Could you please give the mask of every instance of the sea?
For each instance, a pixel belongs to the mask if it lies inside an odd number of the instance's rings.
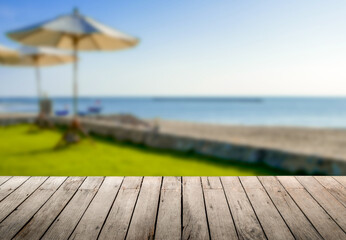
[[[147,119],[158,118],[162,119],[195,122],[219,124],[253,125],[258,126],[288,126],[311,127],[338,128],[346,128],[346,98],[316,97],[204,97],[81,97],[79,100],[79,111],[86,114],[90,106],[97,106],[101,107],[101,114],[131,114],[141,118]],[[0,113],[11,113],[15,112],[26,113],[34,113],[38,111],[38,102],[36,98],[0,98]],[[72,99],[60,97],[58,98],[52,98],[54,112],[66,109],[71,113],[72,109]]]

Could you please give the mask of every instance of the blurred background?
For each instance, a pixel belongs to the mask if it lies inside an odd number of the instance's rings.
[[[78,51],[77,62],[40,68],[37,76],[34,68],[18,62],[17,66],[0,65],[0,122],[4,127],[0,128],[1,137],[7,140],[0,144],[0,174],[15,175],[225,175],[331,174],[341,175],[346,173],[346,152],[344,148],[346,141],[346,104],[345,91],[346,33],[344,29],[346,2],[286,1],[188,1],[90,1],[64,0],[53,3],[41,0],[33,2],[20,0],[0,2],[0,44],[15,50],[26,44],[24,39],[15,39],[9,34],[18,31],[27,32],[27,27],[37,23],[44,30],[46,21],[53,21],[62,16],[76,16],[68,27],[85,30],[85,35],[103,34],[115,39],[115,35],[81,18],[85,16],[137,40],[125,50],[103,49],[101,40],[96,41],[97,51]],[[76,79],[78,83],[78,109],[74,112],[73,93]],[[67,55],[73,56],[73,49],[61,49],[58,43],[55,47]],[[74,78],[73,70],[78,61],[78,78]],[[27,55],[18,49],[18,56],[22,61]],[[62,137],[64,148],[55,149]],[[43,47],[38,38],[36,47]],[[81,164],[81,158],[89,159]]]

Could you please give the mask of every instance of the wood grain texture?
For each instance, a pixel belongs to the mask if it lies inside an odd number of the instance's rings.
[[[272,200],[284,219],[286,223],[289,227],[296,239],[322,239],[322,238],[309,221],[300,210],[293,200],[275,177],[258,177],[262,183],[269,195]]]
[[[155,224],[158,207],[158,203],[160,194],[162,177],[144,177],[140,193],[134,211],[127,237],[129,239],[153,239],[155,230]]]
[[[27,198],[48,178],[46,177],[31,177],[26,181],[18,188],[1,202],[0,207],[0,222],[1,222]]]
[[[243,240],[247,240],[256,239],[262,240],[266,239],[265,235],[253,209],[248,199],[240,182],[238,177],[221,177],[221,181],[227,198],[228,203],[230,207],[238,234],[239,239]]]
[[[346,176],[334,176],[332,177],[336,180],[345,187],[346,187]]]
[[[0,202],[11,193],[14,191],[26,181],[30,178],[28,177],[14,177],[10,179],[9,180],[4,182],[0,187]]]
[[[54,220],[66,205],[75,193],[86,177],[69,177],[62,185],[53,195],[42,207],[24,227],[15,237],[14,239],[19,240],[36,240],[41,238],[41,237],[49,227]]]
[[[346,234],[342,228],[345,223],[345,188],[340,177],[311,176],[307,177],[279,176],[276,177],[105,177],[0,177],[0,192],[4,196],[0,204],[0,239],[32,240],[45,239],[155,239],[300,239],[346,239]]]
[[[269,197],[259,181],[256,177],[240,177],[240,179],[247,195],[265,232],[268,239],[295,239],[284,221],[277,210]]]
[[[84,213],[89,204],[98,190],[104,178],[102,177],[88,177],[80,187],[77,192],[69,203],[56,219],[42,238],[43,239],[51,240],[54,239],[68,239],[78,222]]]
[[[10,176],[0,176],[0,186],[10,179],[12,177]]]
[[[311,176],[297,176],[298,181],[301,183],[310,194],[323,208],[334,220],[345,232],[346,230],[346,208],[328,191],[313,177]]]
[[[238,239],[237,234],[225,195],[224,191],[221,184],[219,177],[202,177],[202,183],[205,200],[206,209],[209,226],[211,238],[214,239]]]
[[[155,237],[155,239],[163,240],[168,239],[174,240],[175,239],[181,239],[181,230],[182,226],[181,219],[181,183],[181,177],[164,177],[163,180],[159,207]]]
[[[0,236],[4,239],[12,239],[16,234],[30,219],[37,211],[52,195],[60,186],[64,182],[66,178],[62,177],[51,177],[46,181],[27,199],[23,203],[17,207],[15,211],[7,217],[4,221],[0,223]]]
[[[205,206],[203,198],[203,194],[202,190],[200,177],[183,177],[183,230],[182,239],[188,239],[192,240],[197,239],[209,239],[209,233],[206,215],[205,210]]]
[[[105,240],[116,239],[125,239],[125,238],[130,222],[142,183],[142,177],[125,177],[121,187],[107,218],[101,231],[99,239]]]
[[[109,211],[118,192],[120,186],[123,180],[123,177],[106,177],[95,197],[92,201],[90,205],[84,214],[81,220],[77,226],[70,239],[78,240],[76,239],[87,240],[96,239],[106,218]]]
[[[315,178],[321,184],[337,199],[338,199],[343,206],[346,207],[346,188],[332,177],[330,176],[316,176]]]
[[[278,179],[302,211],[307,217],[317,230],[324,239],[345,239],[346,235],[343,231],[335,222],[324,210],[311,196],[298,181],[298,180],[293,177],[290,178],[278,176]],[[289,181],[286,180],[289,179]]]

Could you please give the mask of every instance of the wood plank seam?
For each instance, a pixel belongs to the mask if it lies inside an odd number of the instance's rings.
[[[111,211],[115,201],[117,199],[118,195],[121,190],[121,188],[123,184],[125,177],[123,177],[121,184],[120,183],[119,188],[115,196],[111,205],[107,214],[101,227],[99,231],[98,235],[96,239],[99,239],[101,233],[103,229],[107,219]]]
[[[73,231],[74,231],[77,224],[85,212],[93,198],[97,192],[104,179],[103,177],[87,177],[85,183],[80,187],[78,192],[75,196],[70,203],[60,215],[57,220],[53,224],[48,231],[41,239],[54,239],[57,235],[61,239],[68,239]]]
[[[201,177],[199,177],[201,187],[203,199],[204,207],[205,215],[208,229],[209,239],[212,239],[211,236],[209,222],[207,212],[207,210],[205,198],[203,186]]]
[[[275,203],[271,197],[267,190],[264,186],[263,184],[258,177],[257,175],[256,177],[262,186],[264,190],[273,204],[276,209],[286,225],[290,231],[293,237],[294,236],[295,236],[289,225],[287,224],[286,220],[282,215],[282,214],[277,207]]]
[[[91,200],[88,204],[83,213],[76,224],[75,225],[68,238],[69,240],[70,238],[77,227],[79,223],[83,217],[85,213],[89,207],[91,203],[94,199],[101,187],[104,182],[105,178],[104,176],[103,179],[97,190],[93,196]]]
[[[223,183],[220,177],[218,177],[219,180],[221,184],[225,199],[226,199],[226,202],[231,216],[235,230],[236,230],[237,237],[239,240],[239,233],[237,227],[235,223],[235,219],[234,217],[228,201],[226,193],[224,187]]]
[[[234,218],[234,223],[238,231],[238,239],[258,239],[263,240],[267,239],[257,217],[245,192],[238,178],[233,176],[234,177],[227,177],[221,176],[221,181],[223,185],[227,200]]]
[[[250,199],[247,192],[246,193],[245,187],[244,187],[242,182],[239,177],[237,177],[247,198],[257,219],[258,222],[261,227],[264,234],[267,240],[268,238],[267,233],[265,232],[261,222],[258,216],[252,203],[250,200]]]
[[[306,223],[311,224],[311,231],[315,230],[317,234],[329,239],[334,234],[328,235],[328,229],[322,225],[329,223],[339,232],[339,237],[330,239],[343,239],[342,237],[346,232],[342,227],[344,220],[340,221],[340,217],[343,213],[343,209],[332,207],[335,205],[339,206],[344,198],[337,198],[338,191],[343,192],[344,186],[332,177],[317,179],[317,177],[311,176],[307,178],[296,176],[287,177],[287,180],[280,182],[284,177],[273,177],[270,181],[276,179],[278,183],[276,187],[282,186],[282,192],[288,195],[283,201],[289,201],[292,208],[298,213],[298,208],[301,213],[301,218],[306,217]],[[265,232],[263,226],[267,228],[265,223],[260,223],[259,216],[263,221],[262,211],[256,212],[254,206],[258,210],[258,205],[259,201],[255,202],[257,194],[252,195],[252,190],[263,188],[262,196],[267,196],[273,212],[277,210],[278,214],[277,220],[283,221],[282,225],[288,228],[287,233],[291,233],[293,237],[298,225],[292,224],[289,212],[279,212],[284,208],[277,199],[276,195],[272,195],[273,191],[269,183],[269,179],[265,181],[265,177],[253,177],[251,182],[240,177],[233,177],[240,183],[237,189],[244,191],[243,201],[248,200],[249,203],[247,209],[253,211],[253,219],[258,220],[257,229],[263,231],[264,237],[268,239],[267,235],[270,236],[270,232]],[[226,200],[222,211],[232,216],[228,219],[232,219],[235,231],[234,237],[240,239],[242,238],[241,228],[236,223],[235,219],[237,216],[232,204],[227,198],[233,190],[233,188],[228,189],[227,181],[224,183],[222,177],[210,178],[197,177],[194,179],[195,187],[201,185],[202,194],[198,194],[200,201],[200,213],[198,216],[207,218],[204,224],[205,237],[210,238],[213,236],[214,222],[210,214],[214,212],[209,208],[210,196],[214,193],[207,189],[213,188],[213,179],[220,181],[220,186],[214,188],[218,188],[219,198],[220,200],[222,195]],[[15,202],[4,212],[4,216],[0,223],[12,221],[14,212],[20,207],[28,209],[27,206],[31,206],[28,201],[32,202],[38,196],[37,193],[40,189],[45,189],[45,186],[51,181],[53,177],[41,177],[39,180],[34,177],[28,177],[28,179],[23,178],[19,181],[12,181],[17,183],[6,186],[15,186],[23,181],[23,183],[19,186],[20,190],[14,191],[9,194],[10,199],[7,199],[6,203],[15,198]],[[159,209],[163,206],[161,200],[164,200],[164,191],[166,188],[164,184],[166,177],[158,177],[155,186],[155,197],[151,197],[151,204],[152,222],[151,226],[154,230],[153,238],[158,238],[160,234],[156,231],[160,228],[160,222]],[[30,210],[21,221],[20,225],[12,232],[11,236],[20,236],[20,232],[28,225],[43,208],[47,209],[47,202],[56,202],[52,198],[56,192],[62,189],[65,182],[71,178],[67,177],[57,183],[51,194],[40,200],[40,204],[37,203],[35,208]],[[127,215],[129,219],[127,225],[124,225],[123,232],[126,240],[132,238],[130,227],[133,228],[134,219],[137,218],[135,211],[136,207],[140,209],[141,203],[140,193],[144,193],[143,188],[144,177],[137,179],[137,187],[138,191],[137,195],[133,194],[132,201],[133,209],[129,210]],[[55,212],[41,229],[36,236],[43,237],[52,228],[52,224],[59,218],[79,190],[87,178],[80,178],[80,185],[75,187],[70,193],[68,198],[66,197],[64,203]],[[99,177],[98,182],[99,186],[94,195],[88,198],[88,202],[85,201],[84,207],[80,209],[78,217],[74,217],[73,226],[70,223],[69,229],[72,229],[71,233],[67,232],[66,237],[72,238],[74,232],[88,211],[90,212],[91,207],[102,186],[105,186],[105,177]],[[177,237],[183,237],[184,223],[183,225],[184,215],[184,198],[187,199],[184,195],[184,190],[190,192],[188,188],[184,188],[183,177],[178,177],[175,179],[180,179],[180,183],[181,189],[176,192],[175,197],[177,206],[180,200],[181,209],[177,211],[176,219],[180,218],[181,222],[175,222]],[[119,178],[118,182],[119,188],[117,192],[113,192],[112,199],[108,198],[107,209],[103,210],[102,219],[98,220],[99,232],[95,234],[96,239],[102,237],[101,233],[106,227],[107,220],[111,214],[111,210],[117,201],[121,187],[123,186],[124,180]],[[313,212],[309,209],[316,210],[318,209],[319,215],[311,215]],[[328,202],[329,196],[333,198],[331,203]],[[318,195],[318,188],[324,195]],[[2,178],[8,180],[16,178],[8,176],[11,178]],[[311,203],[314,207],[310,208],[308,203]],[[16,216],[20,217],[22,215],[17,212]],[[337,195],[334,195],[329,191],[331,190]],[[193,207],[194,200],[190,201]],[[254,185],[256,179],[259,183]],[[156,216],[153,210],[156,209]],[[161,183],[158,183],[159,179],[161,179]],[[7,206],[5,203],[1,207]],[[274,221],[272,225],[276,226]],[[179,225],[181,231],[179,234]],[[340,233],[338,227],[342,230]],[[344,178],[339,181],[343,182]],[[296,181],[294,185],[292,181]],[[21,185],[27,182],[24,186]],[[178,181],[176,186],[179,186]],[[251,203],[250,199],[254,200]],[[218,204],[218,201],[213,202]],[[180,211],[181,216],[178,215]],[[8,211],[10,212],[7,216]]]
[[[181,238],[179,239],[183,239],[183,199],[184,201],[183,196],[183,184],[184,186],[183,182],[183,178],[182,176],[180,177],[181,183],[181,215],[180,213],[181,217]]]
[[[12,176],[9,177],[9,178],[0,184],[0,186],[1,186],[12,178]]]
[[[36,213],[40,211],[40,210],[52,197],[61,187],[66,181],[68,178],[67,176],[66,178],[60,185],[51,195],[37,210],[28,220],[18,231],[13,237],[13,238],[28,224],[33,218],[36,214]],[[18,208],[21,204],[25,203],[24,202],[19,205],[18,204]],[[35,193],[38,189],[37,189],[33,192]],[[47,179],[48,181],[48,178]]]
[[[143,183],[141,189],[135,209],[133,215],[129,229],[127,237],[129,239],[153,239],[158,202],[160,191],[162,177],[156,177],[148,176],[144,178]]]
[[[337,179],[339,178],[337,178],[333,176],[332,176],[335,180],[341,184],[342,186],[346,187],[346,186],[344,186],[344,184]],[[344,177],[346,177],[345,175]]]
[[[18,205],[19,206],[34,193],[39,187],[47,181],[49,177],[47,177],[38,187],[33,190],[35,191],[33,191],[25,197],[25,199],[20,202],[8,215],[6,215],[1,222],[2,222],[17,209]],[[23,184],[30,179],[32,177],[29,177],[28,180],[26,180]],[[12,193],[7,196],[7,197],[13,193],[14,192],[16,191],[13,191]],[[2,199],[4,200],[7,198]]]
[[[137,203],[140,193],[142,189],[142,185],[144,180],[144,178],[143,176],[141,182],[137,196],[132,212],[129,223],[127,227],[126,233],[124,239],[127,239],[127,237],[129,230],[132,220],[133,216]]]
[[[300,208],[294,200],[289,194],[287,190],[281,185],[279,180],[273,176],[274,179],[269,182],[265,179],[268,179],[272,177],[259,177],[262,183],[263,187],[267,190],[268,194],[272,199],[277,208],[282,214],[283,217],[287,218],[286,221],[287,225],[291,225],[292,233],[295,233],[294,237],[297,239],[324,239],[309,219]],[[276,182],[274,189],[271,183]]]
[[[40,238],[41,239],[47,232],[54,223],[56,220],[64,210],[69,204],[72,199],[73,199],[76,194],[87,178],[88,177],[85,177],[81,184],[79,186],[71,197],[66,204],[57,215],[49,225]]]
[[[275,177],[281,186],[285,189],[286,193],[287,193],[296,205],[305,217],[310,223],[320,236],[323,238],[321,234],[318,230],[317,228],[312,222],[301,208],[293,197],[289,192],[284,186],[281,182],[277,177]]]
[[[24,182],[19,185],[14,189],[0,201],[1,203],[3,201],[10,195],[14,192],[26,182],[32,177],[28,177]],[[6,182],[9,180],[10,180],[9,178]]]
[[[323,184],[321,183],[319,179],[314,176],[314,179],[316,179],[316,181],[320,183],[328,192],[336,198],[336,201],[337,199],[340,203],[346,207],[345,205],[339,198],[334,195],[333,191],[330,191],[332,190],[328,188]],[[339,184],[341,185],[339,186],[345,187],[337,181],[335,180],[336,179],[332,177],[332,179],[333,179]]]
[[[0,224],[0,235],[4,235],[4,239],[11,239],[17,235],[24,227],[44,205],[58,190],[62,185],[66,181],[67,177],[49,177],[41,186],[34,191],[30,197],[29,197],[19,205],[16,208],[6,219],[5,221]],[[14,221],[17,219],[19,221]]]
[[[52,198],[46,202],[38,212],[34,215],[32,217],[23,227],[19,232],[17,232],[13,239],[21,239],[23,238],[32,231],[29,230],[29,232],[26,230],[31,229],[30,224],[34,223],[33,227],[38,222],[36,221],[40,222],[39,218],[36,217],[40,215],[41,211],[48,211],[47,206],[52,206],[52,200],[53,202],[53,207],[54,205],[54,200],[59,196],[58,192],[63,192],[66,190],[62,188],[58,190],[57,191],[57,192],[53,194]],[[55,219],[55,217],[59,215],[62,208],[63,209],[67,203],[74,195],[78,189],[78,188],[82,183],[84,181],[85,177],[81,177],[78,179],[82,179],[79,183],[79,184],[71,193],[70,197],[66,198],[66,203],[62,206],[61,207],[60,211],[53,215],[53,219],[51,219],[51,221],[44,221],[46,226],[45,227],[41,229],[43,232],[40,231],[40,233],[35,231],[36,233],[37,234],[32,233],[32,237],[36,237],[38,239],[42,237],[45,232],[50,226]],[[71,181],[71,177],[67,177],[67,185],[68,187],[69,183],[73,183],[73,181]],[[37,227],[41,225],[36,226]]]
[[[155,222],[154,227],[153,239],[155,239],[156,229],[158,217],[159,211],[160,202],[161,198],[161,194],[163,183],[164,177],[161,177],[161,181],[160,190],[158,202],[157,207]]]
[[[143,179],[143,177],[125,177],[122,186],[116,199],[110,211],[100,235],[99,239],[125,239],[126,234],[128,229],[131,219],[136,202],[140,190]]]
[[[334,218],[325,208],[325,207],[322,206],[318,200],[317,202],[317,199],[311,194],[309,190],[308,190],[304,187],[304,188],[306,191],[319,206],[324,210],[327,214],[337,225],[344,233],[346,233],[345,231]],[[299,179],[294,176],[295,179],[303,186],[305,186],[299,181]],[[340,202],[332,195],[330,196],[336,199],[336,201]],[[322,187],[324,186],[321,184],[316,180]]]
[[[279,183],[280,183],[287,193],[291,198],[300,210],[304,215],[306,218],[314,228],[319,234],[323,239],[323,234],[318,230],[317,226],[314,225],[312,221],[306,214],[296,201],[291,194],[285,187],[277,177],[276,177]],[[306,189],[304,187],[304,191],[308,193]],[[314,201],[316,200],[314,199],[313,199]],[[322,209],[325,211],[323,208]]]

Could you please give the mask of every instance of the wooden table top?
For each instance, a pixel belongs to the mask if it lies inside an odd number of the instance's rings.
[[[341,239],[346,239],[346,176],[317,176],[217,177],[32,177],[22,176],[11,177],[1,176],[0,181],[0,239],[170,239]]]

